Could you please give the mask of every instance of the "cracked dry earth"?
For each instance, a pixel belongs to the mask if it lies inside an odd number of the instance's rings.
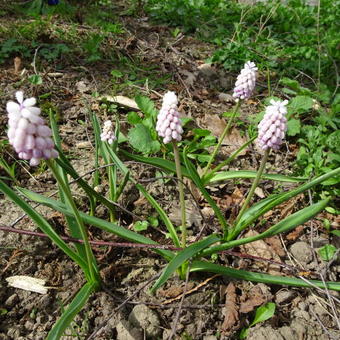
[[[339,293],[324,290],[291,288],[232,280],[226,277],[202,273],[191,274],[186,285],[175,276],[153,296],[149,294],[147,287],[164,266],[164,260],[147,250],[96,246],[94,250],[103,278],[104,290],[92,295],[85,307],[79,314],[63,339],[169,339],[175,322],[175,339],[237,339],[239,331],[252,321],[257,307],[269,302],[276,303],[276,313],[270,320],[252,327],[247,338],[253,340],[339,339]],[[0,339],[9,340],[44,339],[61,312],[84,282],[80,269],[73,263],[47,239],[0,231]],[[185,35],[177,43],[166,27],[154,26],[146,20],[137,20],[127,16],[124,23],[130,30],[125,39],[129,44],[118,42],[120,48],[130,55],[139,57],[144,63],[158,66],[160,74],[170,75],[172,81],[167,89],[175,90],[181,99],[181,112],[195,119],[197,126],[210,129],[218,136],[221,131],[221,113],[229,110],[233,104],[229,94],[235,77],[219,68],[206,65],[203,60],[211,53],[212,46]],[[301,275],[306,278],[337,280],[340,270],[339,262],[335,261],[329,266],[318,257],[317,249],[330,242],[339,246],[339,239],[329,237],[319,220],[326,216],[335,226],[339,222],[324,214],[286,235],[265,240],[236,249],[234,254],[222,254],[219,261],[227,266],[282,275]],[[107,115],[90,93],[96,91],[105,95],[111,80],[104,66],[75,68],[68,64],[59,79],[52,79],[46,76],[44,90],[53,92],[51,100],[61,114],[59,126],[65,149],[71,154],[75,167],[82,175],[93,168],[93,131],[89,122],[89,106],[103,121]],[[189,239],[193,240],[204,226],[204,237],[218,228],[205,201],[196,193],[198,206],[187,193],[188,209]],[[220,183],[209,189],[219,205],[226,211],[226,215],[234,216],[234,210],[247,193],[249,181]],[[31,169],[21,162],[17,170],[20,185],[45,195],[55,193],[55,183],[49,172]],[[12,65],[9,63],[0,67],[0,85],[3,90],[0,109],[0,128],[1,140],[5,140],[5,104],[13,95],[19,76],[13,74]],[[148,190],[166,210],[173,221],[178,220],[178,207],[170,202],[177,201],[177,191],[171,182],[166,185],[155,182],[145,184]],[[5,279],[13,275],[25,275],[45,279],[50,288],[45,296],[9,287]],[[135,188],[129,187],[119,204],[139,215],[146,216],[155,213]],[[249,233],[255,233],[295,211],[308,202],[305,196],[299,198],[267,214],[267,224]],[[10,226],[23,212],[0,193],[0,226]],[[231,169],[256,169],[261,155],[252,147],[231,165]],[[290,174],[289,164],[294,156],[294,146],[289,145],[287,149],[271,156],[270,164],[279,164],[279,173]],[[259,110],[259,98],[266,95],[265,78],[260,76],[258,97],[241,108],[241,120]],[[47,208],[36,207],[61,234],[67,234],[63,216]],[[242,144],[242,133],[235,128],[231,140],[226,139],[219,158],[231,153],[236,143]],[[155,177],[155,169],[126,162],[139,180]],[[120,241],[117,237],[90,227],[90,237],[95,240]],[[272,181],[262,181],[257,198],[270,193],[276,188]],[[156,88],[153,93],[142,87],[137,90],[155,100],[159,108],[159,93],[163,93],[166,88]],[[15,224],[15,228],[36,231],[37,227],[26,217]],[[86,199],[81,191],[71,186],[78,205],[86,210]],[[164,244],[165,229],[146,232],[148,236]],[[126,109],[118,108],[123,130],[127,128]],[[132,222],[131,217],[121,212],[120,223],[129,228]],[[120,95],[131,97],[136,89],[126,87]],[[98,207],[98,217],[107,217],[107,211]],[[10,162],[12,151],[8,147],[5,155]],[[252,256],[270,260],[275,262],[255,261]],[[28,94],[34,94],[26,82],[25,89]],[[291,189],[291,184],[283,184],[282,190]],[[30,60],[24,60],[24,65],[29,68]],[[267,171],[274,170],[269,164]],[[249,256],[240,257],[239,252]]]

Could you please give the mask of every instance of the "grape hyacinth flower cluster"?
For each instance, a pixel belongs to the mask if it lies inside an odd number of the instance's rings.
[[[172,141],[179,141],[182,139],[182,135],[183,131],[181,122],[179,118],[179,114],[177,106],[178,102],[177,96],[174,92],[168,91],[164,96],[162,106],[160,111],[157,117],[156,132],[157,130],[159,136],[163,138],[163,142],[166,144]]]
[[[254,62],[249,61],[245,63],[244,67],[241,71],[237,78],[234,89],[233,96],[237,102],[241,99],[248,99],[252,94],[254,90],[256,81],[257,72],[258,68],[256,66]]]
[[[266,108],[266,112],[261,122],[259,123],[258,128],[259,132],[258,137],[258,143],[260,147],[264,150],[270,148],[278,150],[280,146],[285,135],[285,131],[287,130],[287,120],[285,116],[287,112],[286,106],[289,102],[287,100],[281,101],[270,100],[271,105]]]
[[[101,141],[106,141],[110,144],[112,144],[116,139],[116,137],[113,130],[113,125],[111,120],[106,120],[108,121],[105,121],[103,126],[103,130],[100,136],[101,137]]]
[[[45,120],[40,115],[41,111],[40,108],[33,106],[37,103],[34,97],[25,99],[22,90],[15,93],[18,103],[9,100],[6,108],[8,113],[9,123],[8,137],[10,144],[13,146],[20,159],[30,160],[30,166],[37,166],[40,162],[41,159],[49,159],[58,157],[58,153],[54,148],[54,141],[51,139],[52,133],[51,129],[47,126]]]

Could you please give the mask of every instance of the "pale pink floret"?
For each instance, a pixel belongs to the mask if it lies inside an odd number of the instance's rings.
[[[254,90],[256,82],[257,72],[258,68],[256,66],[254,62],[253,62],[247,61],[249,62],[246,62],[243,69],[242,69],[240,74],[238,75],[233,94],[233,96],[237,102],[241,99],[248,99],[252,94]]]
[[[177,108],[178,100],[176,95],[174,92],[168,91],[164,96],[162,106],[160,111],[157,117],[156,130],[159,136],[163,138],[163,142],[166,144],[172,141],[179,141],[182,139],[182,135],[183,131],[179,117],[179,113]]]
[[[54,148],[54,144],[51,138],[52,133],[51,129],[47,126],[45,120],[40,116],[41,110],[37,107],[35,107],[36,101],[34,97],[25,99],[22,90],[15,93],[18,103],[12,101],[8,102],[6,107],[8,114],[8,122],[9,126],[8,135],[9,141],[21,159],[30,160],[30,165],[35,166],[39,164],[41,159],[48,159],[58,157],[58,153]]]
[[[112,144],[116,139],[116,137],[114,133],[112,121],[108,120],[104,122],[102,132],[100,136],[101,137],[101,141],[106,141],[110,144]]]
[[[259,133],[258,136],[258,143],[260,147],[264,150],[270,148],[278,150],[283,141],[287,127],[287,120],[285,116],[287,112],[286,106],[289,102],[287,100],[283,101],[277,100],[279,101],[271,100],[270,103],[271,105],[266,108],[265,114],[258,126]]]

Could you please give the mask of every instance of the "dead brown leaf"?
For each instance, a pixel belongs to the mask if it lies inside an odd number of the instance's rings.
[[[281,213],[280,215],[281,219],[282,219],[286,217],[292,213],[298,201],[300,201],[304,196],[303,194],[299,194],[301,195],[296,196],[289,201],[289,202],[279,206],[278,208],[281,209]]]
[[[225,293],[226,298],[225,303],[225,307],[223,307],[222,312],[224,316],[224,320],[221,329],[224,335],[228,335],[232,333],[232,331],[238,328],[239,324],[239,320],[238,307],[236,299],[237,299],[236,290],[234,285],[231,281],[226,288],[224,293]]]
[[[240,313],[248,313],[254,310],[254,308],[263,304],[270,300],[272,297],[268,287],[264,284],[260,283],[253,287],[252,287],[250,291],[246,292],[243,289],[242,295],[240,298],[240,307],[239,309]]]
[[[277,235],[269,238],[266,238],[266,243],[270,245],[275,252],[275,253],[281,257],[283,257],[287,254],[286,253],[281,243],[280,239]]]
[[[230,154],[238,149],[247,141],[245,137],[241,136],[240,132],[235,128],[230,131],[228,135],[224,138],[222,144],[225,146],[220,150],[224,153]],[[217,114],[213,115],[207,113],[203,119],[202,118],[202,123],[203,127],[211,131],[212,134],[218,138],[220,137],[224,130],[226,126],[226,119],[220,118]],[[245,148],[239,155],[243,155],[247,153]]]
[[[297,227],[293,230],[293,231],[288,234],[287,233],[286,239],[290,241],[295,241],[302,233],[304,229],[304,227],[305,226],[301,225]]]
[[[276,253],[267,243],[262,240],[257,241],[253,242],[241,246],[241,249],[244,253],[261,258],[266,259],[277,261],[279,262],[280,260],[279,256]],[[267,270],[269,274],[274,274],[276,275],[280,273],[280,268],[278,265],[270,263],[263,261],[264,262],[258,261],[254,265],[263,270]],[[253,230],[249,230],[243,237],[250,237],[260,234]]]

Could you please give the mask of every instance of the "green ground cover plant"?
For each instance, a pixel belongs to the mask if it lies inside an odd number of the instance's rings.
[[[308,6],[304,0],[272,1],[261,2],[255,5],[248,5],[235,1],[213,0],[203,0],[195,1],[189,0],[161,1],[147,0],[145,10],[155,21],[168,23],[166,24],[179,27],[185,32],[196,33],[199,37],[216,45],[216,50],[210,58],[211,62],[222,64],[227,70],[237,71],[245,60],[254,60],[262,70],[268,68],[273,72],[290,77],[306,74],[319,82],[324,82],[333,89],[339,81],[339,77],[335,63],[340,57],[338,46],[338,26],[336,18],[340,16],[339,1],[325,0],[321,2],[321,6]]]

